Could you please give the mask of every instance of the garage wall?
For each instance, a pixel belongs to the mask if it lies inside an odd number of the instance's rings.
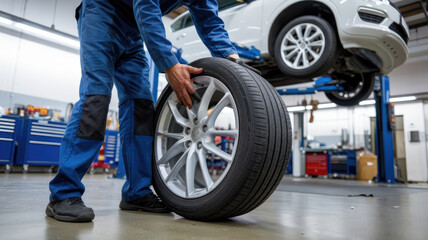
[[[62,108],[58,106],[66,107],[65,103],[77,101],[80,78],[80,59],[78,49],[71,49],[35,36],[26,34],[14,28],[0,27],[0,39],[2,39],[0,61],[0,106],[7,108],[12,108],[14,104],[39,104],[46,103],[40,106]],[[54,25],[56,29],[77,36],[76,22],[74,18],[74,10],[79,4],[80,0],[3,0],[0,5],[0,10],[49,27]]]
[[[364,147],[364,132],[370,133],[370,118],[375,116],[375,109],[373,105],[367,106],[360,106],[353,108],[343,108],[321,109],[314,112],[315,121],[312,123],[308,123],[310,112],[306,111],[305,116],[307,128],[307,136],[328,145],[336,145],[341,139],[341,129],[347,129],[350,137],[350,144],[357,148]],[[428,166],[427,159],[426,122],[427,121],[424,115],[428,115],[427,113],[428,107],[421,102],[412,102],[410,103],[397,103],[395,109],[396,115],[403,115],[404,120],[405,142],[408,180],[421,181],[428,181],[428,176],[427,172]],[[410,142],[410,131],[419,131],[421,137],[420,142]]]
[[[406,154],[407,172],[408,180],[421,181],[428,181],[427,172],[427,154],[425,132],[425,127],[424,108],[422,102],[414,102],[416,103],[397,104],[395,108],[395,113],[398,115],[404,115],[404,121],[405,143]],[[419,131],[420,135],[420,142],[410,142],[410,131]]]
[[[69,34],[77,36],[77,31],[74,16],[74,9],[80,4],[81,0],[1,0],[0,6],[0,10],[25,19],[50,27],[54,25],[57,30],[65,32]]]

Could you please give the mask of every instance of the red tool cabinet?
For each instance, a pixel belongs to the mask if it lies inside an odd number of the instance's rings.
[[[328,153],[326,152],[306,152],[306,174],[311,175],[328,175]]]

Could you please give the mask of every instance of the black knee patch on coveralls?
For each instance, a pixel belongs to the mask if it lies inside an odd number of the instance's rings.
[[[153,124],[154,120],[154,108],[153,103],[151,100],[143,99],[134,99],[134,134],[137,135],[153,136],[154,134],[154,128]]]
[[[86,97],[84,104],[79,126],[79,129],[77,133],[77,137],[85,139],[94,140],[104,140],[107,118],[108,109],[110,101],[110,97],[105,95],[91,95]]]

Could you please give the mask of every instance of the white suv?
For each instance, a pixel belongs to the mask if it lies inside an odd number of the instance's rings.
[[[245,46],[253,46],[261,51],[264,61],[251,61],[247,63],[261,71],[263,76],[275,86],[286,85],[319,76],[329,74],[334,79],[334,83],[343,87],[345,91],[325,93],[331,101],[341,105],[353,105],[368,97],[373,89],[375,74],[387,74],[406,61],[408,54],[407,44],[409,33],[408,28],[398,9],[388,0],[241,0],[217,0],[219,4],[219,14],[223,21],[232,41]],[[191,20],[189,13],[185,12],[174,20],[171,25],[166,27],[168,38],[176,48],[182,48],[182,56],[185,60],[190,61],[210,56],[209,52],[199,38]]]

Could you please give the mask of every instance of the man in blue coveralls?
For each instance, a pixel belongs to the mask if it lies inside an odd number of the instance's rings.
[[[113,84],[117,86],[119,99],[119,115],[121,144],[126,172],[126,181],[122,190],[122,200],[119,207],[124,210],[141,210],[153,212],[171,212],[150,189],[152,178],[151,168],[154,107],[148,77],[149,69],[143,46],[144,41],[159,71],[164,71],[171,86],[182,104],[189,108],[193,107],[190,97],[194,90],[190,78],[190,74],[198,74],[204,70],[180,64],[171,50],[171,44],[165,37],[165,32],[161,17],[184,4],[189,10],[198,33],[204,43],[209,49],[213,56],[239,58],[218,15],[218,6],[216,0],[84,0],[76,10],[80,45],[82,76],[80,87],[80,99],[75,105],[64,137],[61,144],[59,170],[55,177],[50,183],[50,202],[45,210],[47,215],[61,221],[82,222],[94,220],[94,211],[85,205],[81,199],[85,189],[81,181],[103,143],[108,109]]]

